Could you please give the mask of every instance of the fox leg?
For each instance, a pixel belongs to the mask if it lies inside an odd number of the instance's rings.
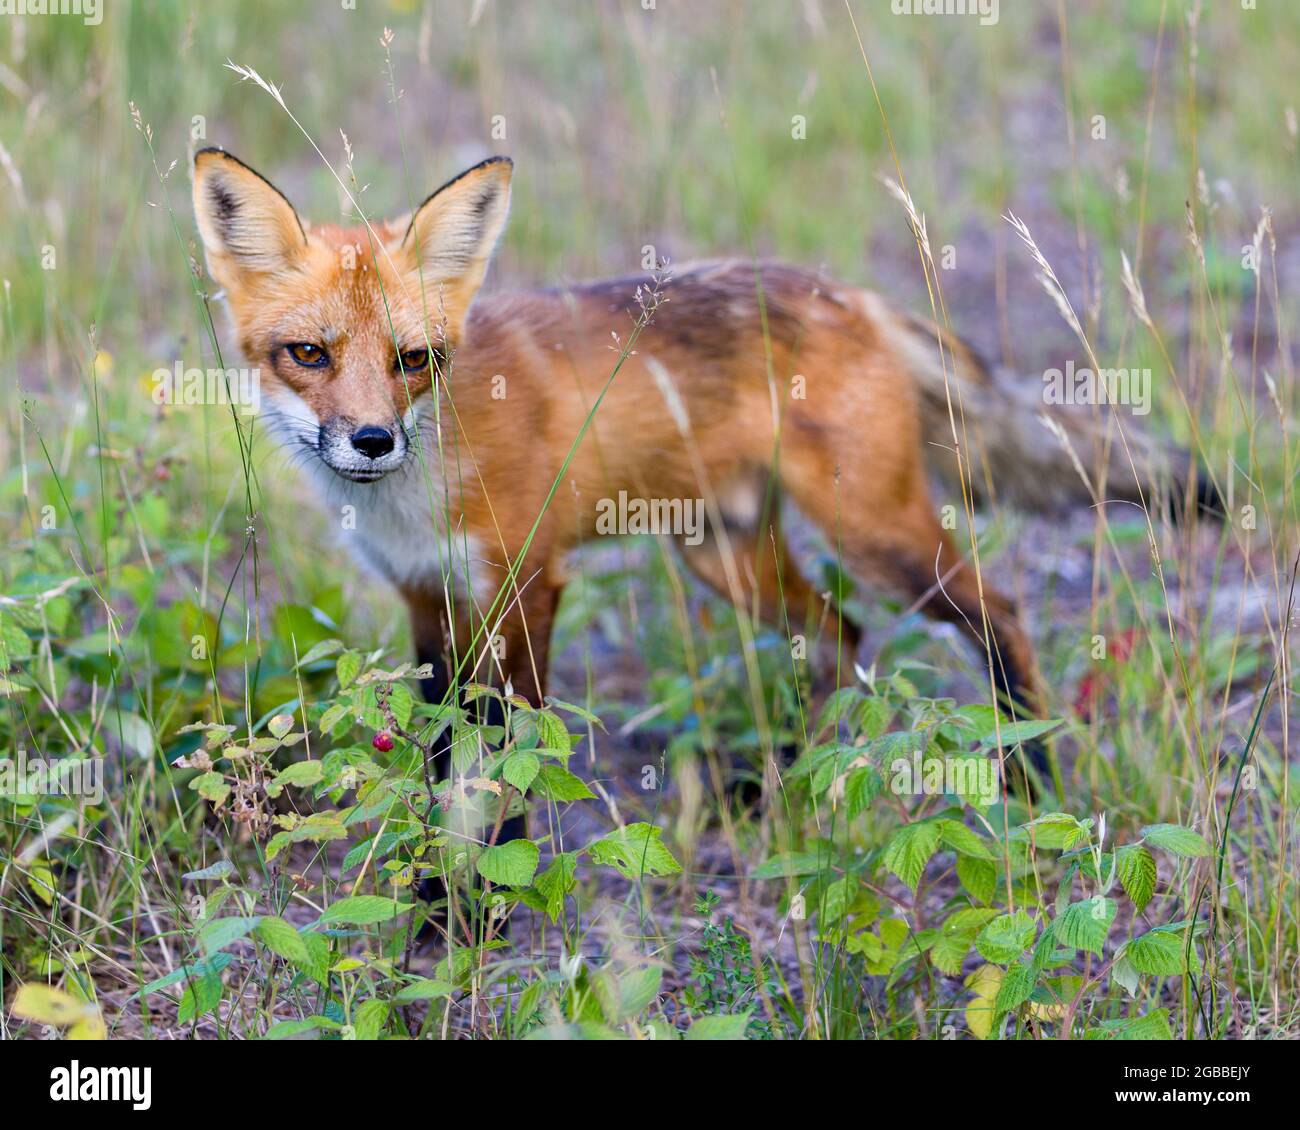
[[[499,686],[509,684],[513,693],[522,697],[532,706],[540,707],[544,700],[548,668],[550,635],[563,586],[542,573],[510,585],[509,590],[499,596],[490,639],[486,647],[480,642],[481,659],[477,669],[478,675]]]
[[[963,559],[926,504],[915,511],[913,535],[905,544],[891,547],[884,572],[892,573],[897,587],[913,596],[928,617],[953,624],[963,629],[990,664],[997,695],[1009,701],[1015,715],[1030,718],[1043,716],[1044,703],[1034,651],[1012,600],[985,581],[982,586],[973,568]],[[1034,768],[1045,776],[1051,772],[1043,742],[1029,739],[1023,747]],[[1013,759],[1008,766],[1013,780],[1033,796],[1019,763]],[[983,608],[987,614],[988,636],[981,610],[981,589]]]
[[[691,544],[680,536],[676,539],[683,560],[692,573],[725,599],[740,606],[754,618],[795,635],[807,633],[838,646],[840,672],[850,670],[861,639],[861,628],[832,602],[823,599],[799,570],[779,526],[779,501],[773,501],[771,522],[760,531],[757,522],[730,517],[724,509],[725,540],[709,525],[698,544]]]
[[[950,537],[926,506],[916,508],[904,521],[901,539],[872,549],[882,555],[880,572],[899,590],[913,597],[927,617],[959,626],[992,663],[993,682],[998,692],[1026,716],[1040,716],[1043,700],[1033,648],[1021,624],[1013,601],[986,581],[981,585],[973,567],[960,556]],[[981,594],[990,632],[986,641],[984,618],[981,612]]]
[[[456,703],[455,655],[452,643],[454,637],[449,620],[452,613],[443,594],[421,589],[402,590],[402,595],[408,606],[414,647],[417,663],[431,668],[430,676],[419,680],[423,696],[429,704]],[[446,780],[451,774],[452,727],[449,723],[433,741],[431,775],[438,780]],[[430,904],[441,903],[450,896],[442,874],[433,874],[421,880],[419,887],[420,898]],[[447,923],[446,911],[436,911],[433,920]],[[423,939],[430,935],[431,928],[427,922],[420,932]]]
[[[427,703],[436,705],[445,702],[455,703],[453,691],[456,658],[452,646],[453,634],[449,620],[453,611],[448,607],[443,594],[419,589],[406,589],[401,592],[407,604],[417,664],[432,668],[429,676],[420,680],[421,691]],[[447,726],[435,741],[433,751],[434,773],[439,779],[446,778],[450,772],[451,727]]]
[[[1021,716],[1041,716],[1044,703],[1034,651],[1012,601],[985,581],[982,585],[934,514],[919,467],[893,482],[894,492],[875,490],[876,506],[869,518],[833,511],[833,492],[816,489],[813,478],[793,481],[800,504],[839,547],[849,571],[865,581],[876,581],[911,598],[929,618],[958,625],[991,661],[994,688]],[[1036,768],[1044,772],[1048,766],[1041,745],[1026,743],[1026,748]],[[985,611],[989,630],[986,641]]]
[[[813,658],[813,701],[852,677],[852,667],[861,639],[861,628],[835,604],[827,601],[810,585],[798,567],[781,532],[778,512],[779,502],[773,501],[771,523],[760,531],[757,520],[746,521],[727,518],[724,509],[725,539],[708,524],[702,540],[693,545],[680,536],[677,540],[684,563],[701,580],[740,611],[788,633],[793,643],[795,637],[807,632],[816,644],[830,645],[816,648]],[[748,776],[733,782],[733,792],[746,804],[758,798]],[[795,744],[783,744],[777,751],[777,761],[788,766],[800,752]]]
[[[454,687],[474,678],[503,686],[508,682],[514,692],[536,707],[541,705],[545,691],[550,632],[562,587],[539,576],[528,585],[520,585],[517,594],[502,594],[493,623],[472,631],[464,608],[449,609],[443,595],[414,590],[402,591],[409,610],[417,663],[433,668],[429,676],[420,681],[425,700],[435,704],[447,700]],[[486,725],[504,725],[502,704],[492,696],[484,696],[481,720]],[[440,777],[449,774],[450,733],[448,729],[435,747],[435,764]],[[456,631],[452,632],[448,616],[454,611],[457,615]]]
[[[457,687],[467,680],[467,672],[502,686],[509,682],[511,689],[536,707],[541,705],[545,687],[550,631],[561,587],[543,585],[538,577],[535,591],[523,587],[518,603],[511,608],[503,597],[505,612],[490,639],[483,632],[475,642],[469,629],[466,608],[457,608],[456,632],[451,630],[450,613],[444,595],[410,590],[402,592],[408,605],[417,662],[432,667],[430,675],[421,681],[421,690],[428,703],[458,702]],[[443,781],[452,774],[451,755],[452,730],[449,724],[437,738],[433,748],[433,774]],[[479,721],[484,725],[505,726],[503,703],[493,696],[484,696],[476,702]],[[504,820],[495,840],[498,844],[527,836],[526,811]],[[442,876],[434,876],[421,882],[420,895],[427,902],[439,902],[449,896]],[[494,827],[484,829],[485,838],[491,837]]]
[[[549,659],[550,635],[563,586],[542,573],[511,585],[499,595],[490,636],[479,643],[478,676],[521,697],[533,707],[540,708],[544,703]],[[526,810],[503,822],[496,843],[527,837]],[[484,696],[482,719],[486,725],[504,727],[507,721],[503,702],[494,696]]]

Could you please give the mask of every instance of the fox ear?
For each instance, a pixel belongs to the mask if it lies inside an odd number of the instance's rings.
[[[425,285],[442,286],[446,300],[456,298],[466,307],[481,284],[489,262],[508,218],[512,164],[510,158],[492,157],[467,170],[434,192],[414,213],[406,227],[401,246],[408,255]]]
[[[308,244],[300,218],[281,192],[252,169],[218,148],[201,149],[194,159],[193,198],[196,220],[205,247],[210,274],[221,285],[229,289],[253,281],[252,277],[292,269]]]

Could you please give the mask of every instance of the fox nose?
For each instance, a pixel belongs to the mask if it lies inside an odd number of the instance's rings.
[[[364,426],[351,435],[351,444],[357,451],[371,459],[377,459],[390,453],[394,447],[394,436],[389,430],[376,426]]]

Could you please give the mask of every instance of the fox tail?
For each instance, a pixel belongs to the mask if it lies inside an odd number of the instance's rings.
[[[1142,506],[1154,517],[1162,511],[1177,521],[1194,511],[1222,518],[1226,508],[1218,489],[1190,452],[1159,442],[1143,430],[1135,417],[1117,419],[1114,408],[1047,403],[1043,386],[986,365],[968,344],[930,321],[894,312],[899,332],[891,336],[917,386],[924,442],[932,448],[925,462],[937,479],[960,491],[962,448],[969,454],[966,479],[976,505],[1000,502],[1033,513],[1055,514],[1076,506],[1118,502]]]

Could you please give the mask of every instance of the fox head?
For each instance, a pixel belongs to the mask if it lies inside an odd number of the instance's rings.
[[[333,473],[355,482],[374,482],[403,464],[409,452],[419,398],[428,392],[464,334],[466,316],[508,217],[512,163],[506,158],[489,158],[440,187],[408,217],[350,229],[305,224],[283,194],[256,172],[220,149],[205,149],[196,154],[193,183],[194,208],[210,275],[223,288],[245,358],[260,369],[267,420],[287,445],[310,449]]]

